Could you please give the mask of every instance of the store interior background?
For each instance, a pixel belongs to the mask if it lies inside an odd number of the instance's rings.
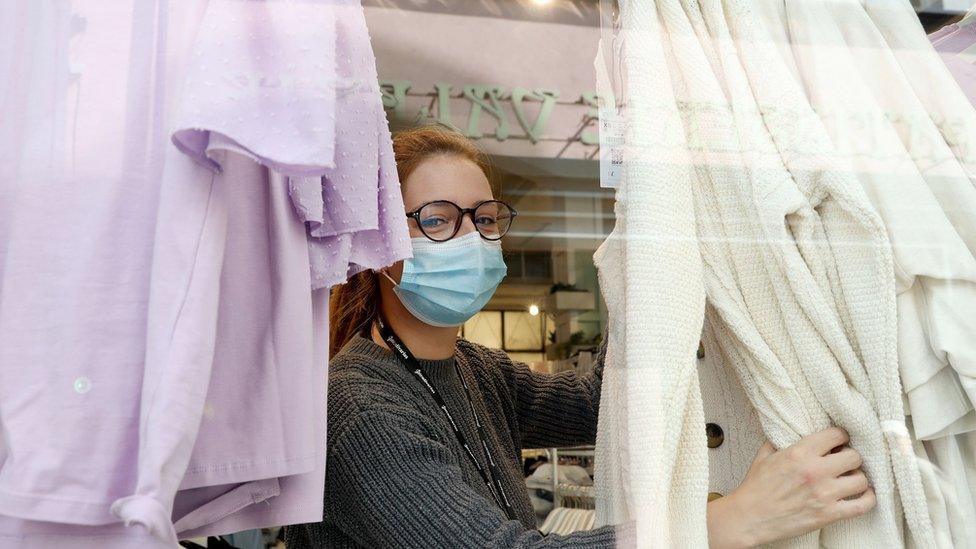
[[[571,367],[566,359],[598,345],[606,316],[591,256],[613,228],[613,190],[600,188],[594,62],[600,29],[597,1],[566,2],[442,0],[365,0],[366,16],[373,42],[386,107],[394,131],[416,124],[442,122],[465,132],[490,158],[498,197],[513,205],[520,215],[503,243],[509,275],[487,307],[464,326],[462,335],[473,341],[500,349],[540,370],[554,371]]]
[[[594,65],[600,33],[600,0],[363,0],[387,110],[394,131],[414,125],[440,122],[461,130],[490,156],[500,197],[520,212],[511,233],[503,241],[509,275],[487,307],[463,327],[463,336],[473,341],[506,350],[511,356],[543,371],[558,371],[584,365],[598,346],[607,316],[591,256],[614,227],[613,190],[600,185],[598,116]],[[973,0],[912,0],[924,25],[931,31],[970,7]]]

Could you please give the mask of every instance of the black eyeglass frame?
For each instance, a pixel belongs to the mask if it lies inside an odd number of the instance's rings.
[[[492,199],[479,202],[472,208],[463,208],[449,200],[436,200],[425,203],[416,209],[406,213],[406,217],[414,220],[422,234],[431,241],[438,242],[445,242],[449,241],[455,237],[462,226],[465,215],[469,216],[479,235],[484,239],[490,241],[499,241],[508,233],[518,214],[517,210],[504,201]],[[430,236],[424,229],[420,219],[420,212],[426,207],[435,203],[444,203],[452,205],[460,212],[454,229],[448,238],[441,240],[436,239]],[[475,212],[484,204],[498,202],[508,208],[511,213],[511,217],[508,228],[496,238],[490,237],[481,232],[474,216]]]

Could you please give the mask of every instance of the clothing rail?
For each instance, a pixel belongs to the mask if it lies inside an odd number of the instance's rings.
[[[571,483],[559,483],[558,488],[560,492],[565,495],[572,495],[578,497],[593,497],[593,486],[573,484]]]
[[[593,509],[595,501],[594,498],[593,487],[574,484],[560,483],[558,486],[560,497],[560,502],[564,507]]]
[[[553,503],[554,509],[562,506],[562,491],[560,487],[559,478],[559,457],[587,457],[592,459],[594,456],[594,446],[579,446],[581,447],[559,448],[551,448],[546,450],[550,464],[552,465]]]

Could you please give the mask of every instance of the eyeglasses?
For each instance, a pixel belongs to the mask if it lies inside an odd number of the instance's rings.
[[[409,218],[414,219],[424,236],[435,242],[442,242],[452,239],[459,231],[465,215],[469,215],[476,229],[484,239],[492,241],[500,240],[508,231],[518,213],[505,202],[494,200],[480,202],[473,208],[462,208],[450,201],[440,200],[426,203],[419,208],[405,215]]]

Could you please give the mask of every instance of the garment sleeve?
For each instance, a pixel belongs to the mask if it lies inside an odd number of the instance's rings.
[[[972,313],[976,305],[976,283],[965,280],[933,280],[926,280],[925,293],[928,335],[932,349],[943,363],[951,365],[958,375],[963,388],[970,399],[970,406],[976,404],[976,352],[971,342],[976,330],[976,316]]]
[[[538,531],[525,528],[520,522],[507,519],[498,506],[465,483],[462,471],[446,445],[433,437],[429,431],[429,418],[369,410],[353,420],[330,446],[326,498],[326,514],[361,546],[375,548],[484,547],[547,548],[565,547],[610,548],[614,546],[614,527],[606,527],[564,536],[542,536]],[[309,531],[307,539],[325,541],[325,537]],[[321,525],[304,525],[313,529]]]
[[[554,374],[533,371],[525,364],[511,360],[506,354],[500,353],[499,361],[513,396],[523,448],[559,447],[595,444],[596,437],[605,352],[601,347],[594,370],[584,375],[578,375],[574,372],[562,372]]]

